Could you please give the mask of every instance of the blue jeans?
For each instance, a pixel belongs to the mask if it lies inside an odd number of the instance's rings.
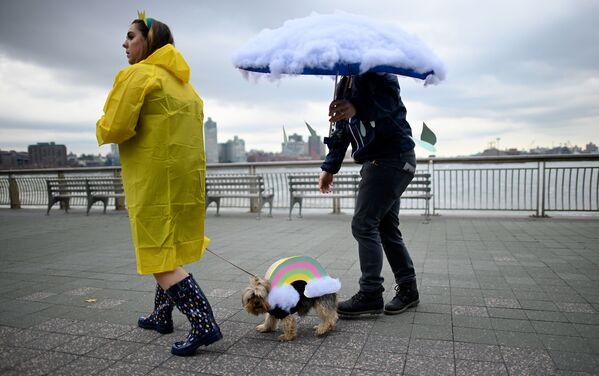
[[[401,159],[389,160],[380,160],[364,163],[360,173],[362,178],[359,187],[355,211],[352,221],[352,233],[358,244],[361,271],[360,284],[360,290],[364,292],[373,292],[381,289],[384,279],[381,274],[383,263],[383,250],[393,272],[397,284],[416,281],[414,266],[399,229],[399,217],[400,197],[403,193],[413,178],[416,165],[416,161],[414,152],[407,152]]]

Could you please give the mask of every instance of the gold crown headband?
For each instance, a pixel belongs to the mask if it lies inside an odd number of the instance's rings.
[[[152,18],[146,17],[145,12],[146,11],[139,11],[137,12],[138,16],[138,19],[142,20],[149,30],[151,28],[153,20]]]

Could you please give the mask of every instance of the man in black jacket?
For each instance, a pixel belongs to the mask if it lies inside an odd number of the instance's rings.
[[[322,171],[319,182],[320,192],[327,193],[333,189],[333,176],[339,171],[348,146],[352,144],[352,157],[358,163],[362,164],[361,177],[355,211],[352,223],[352,234],[358,243],[361,272],[359,291],[351,298],[338,304],[337,311],[343,315],[355,315],[380,313],[397,314],[419,303],[414,266],[399,229],[399,209],[400,197],[414,176],[416,161],[410,127],[406,119],[406,109],[401,100],[399,84],[396,76],[382,73],[367,73],[357,76],[343,77],[339,85],[337,97],[329,106],[330,122],[336,123],[331,137],[324,139],[330,150],[321,167]],[[383,263],[383,250],[393,272],[396,283],[396,294],[392,301],[385,305],[383,299],[383,278],[381,274]]]

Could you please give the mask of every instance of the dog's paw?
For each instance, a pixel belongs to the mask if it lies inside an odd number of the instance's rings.
[[[282,342],[286,342],[291,341],[296,337],[294,336],[285,334],[281,334],[278,338],[279,341]]]
[[[325,334],[331,331],[333,328],[332,326],[325,324],[322,324],[314,326],[315,334],[316,336],[320,336]]]
[[[271,332],[274,330],[264,324],[259,324],[261,325],[256,326],[256,331],[261,332],[259,333],[264,333]]]

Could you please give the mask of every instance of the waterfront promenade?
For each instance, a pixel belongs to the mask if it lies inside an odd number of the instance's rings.
[[[259,334],[253,329],[261,320],[242,311],[240,296],[249,276],[208,252],[200,262],[189,267],[212,303],[225,339],[187,359],[170,355],[170,343],[186,336],[187,320],[175,311],[176,332],[168,336],[136,328],[137,315],[149,312],[153,302],[154,278],[137,276],[127,213],[110,211],[105,216],[95,209],[89,217],[77,207],[69,215],[54,209],[48,217],[42,209],[0,210],[0,375],[246,375],[401,375],[580,375],[599,374],[599,218],[557,218],[499,217],[442,215],[425,224],[422,215],[403,216],[401,227],[416,265],[422,304],[398,316],[376,316],[340,321],[335,331],[319,339],[311,333],[317,317],[311,315],[299,321],[298,339],[289,343],[278,343],[276,334]],[[211,209],[207,217],[207,233],[212,239],[211,250],[252,273],[263,274],[273,261],[286,256],[305,254],[316,257],[342,283],[341,298],[349,297],[356,290],[359,268],[355,243],[350,233],[350,214],[335,215],[306,211],[304,219],[287,220],[286,210],[275,211],[274,216],[256,220],[253,214],[227,209],[217,218]],[[387,265],[384,270],[387,301],[393,295],[393,283]]]

